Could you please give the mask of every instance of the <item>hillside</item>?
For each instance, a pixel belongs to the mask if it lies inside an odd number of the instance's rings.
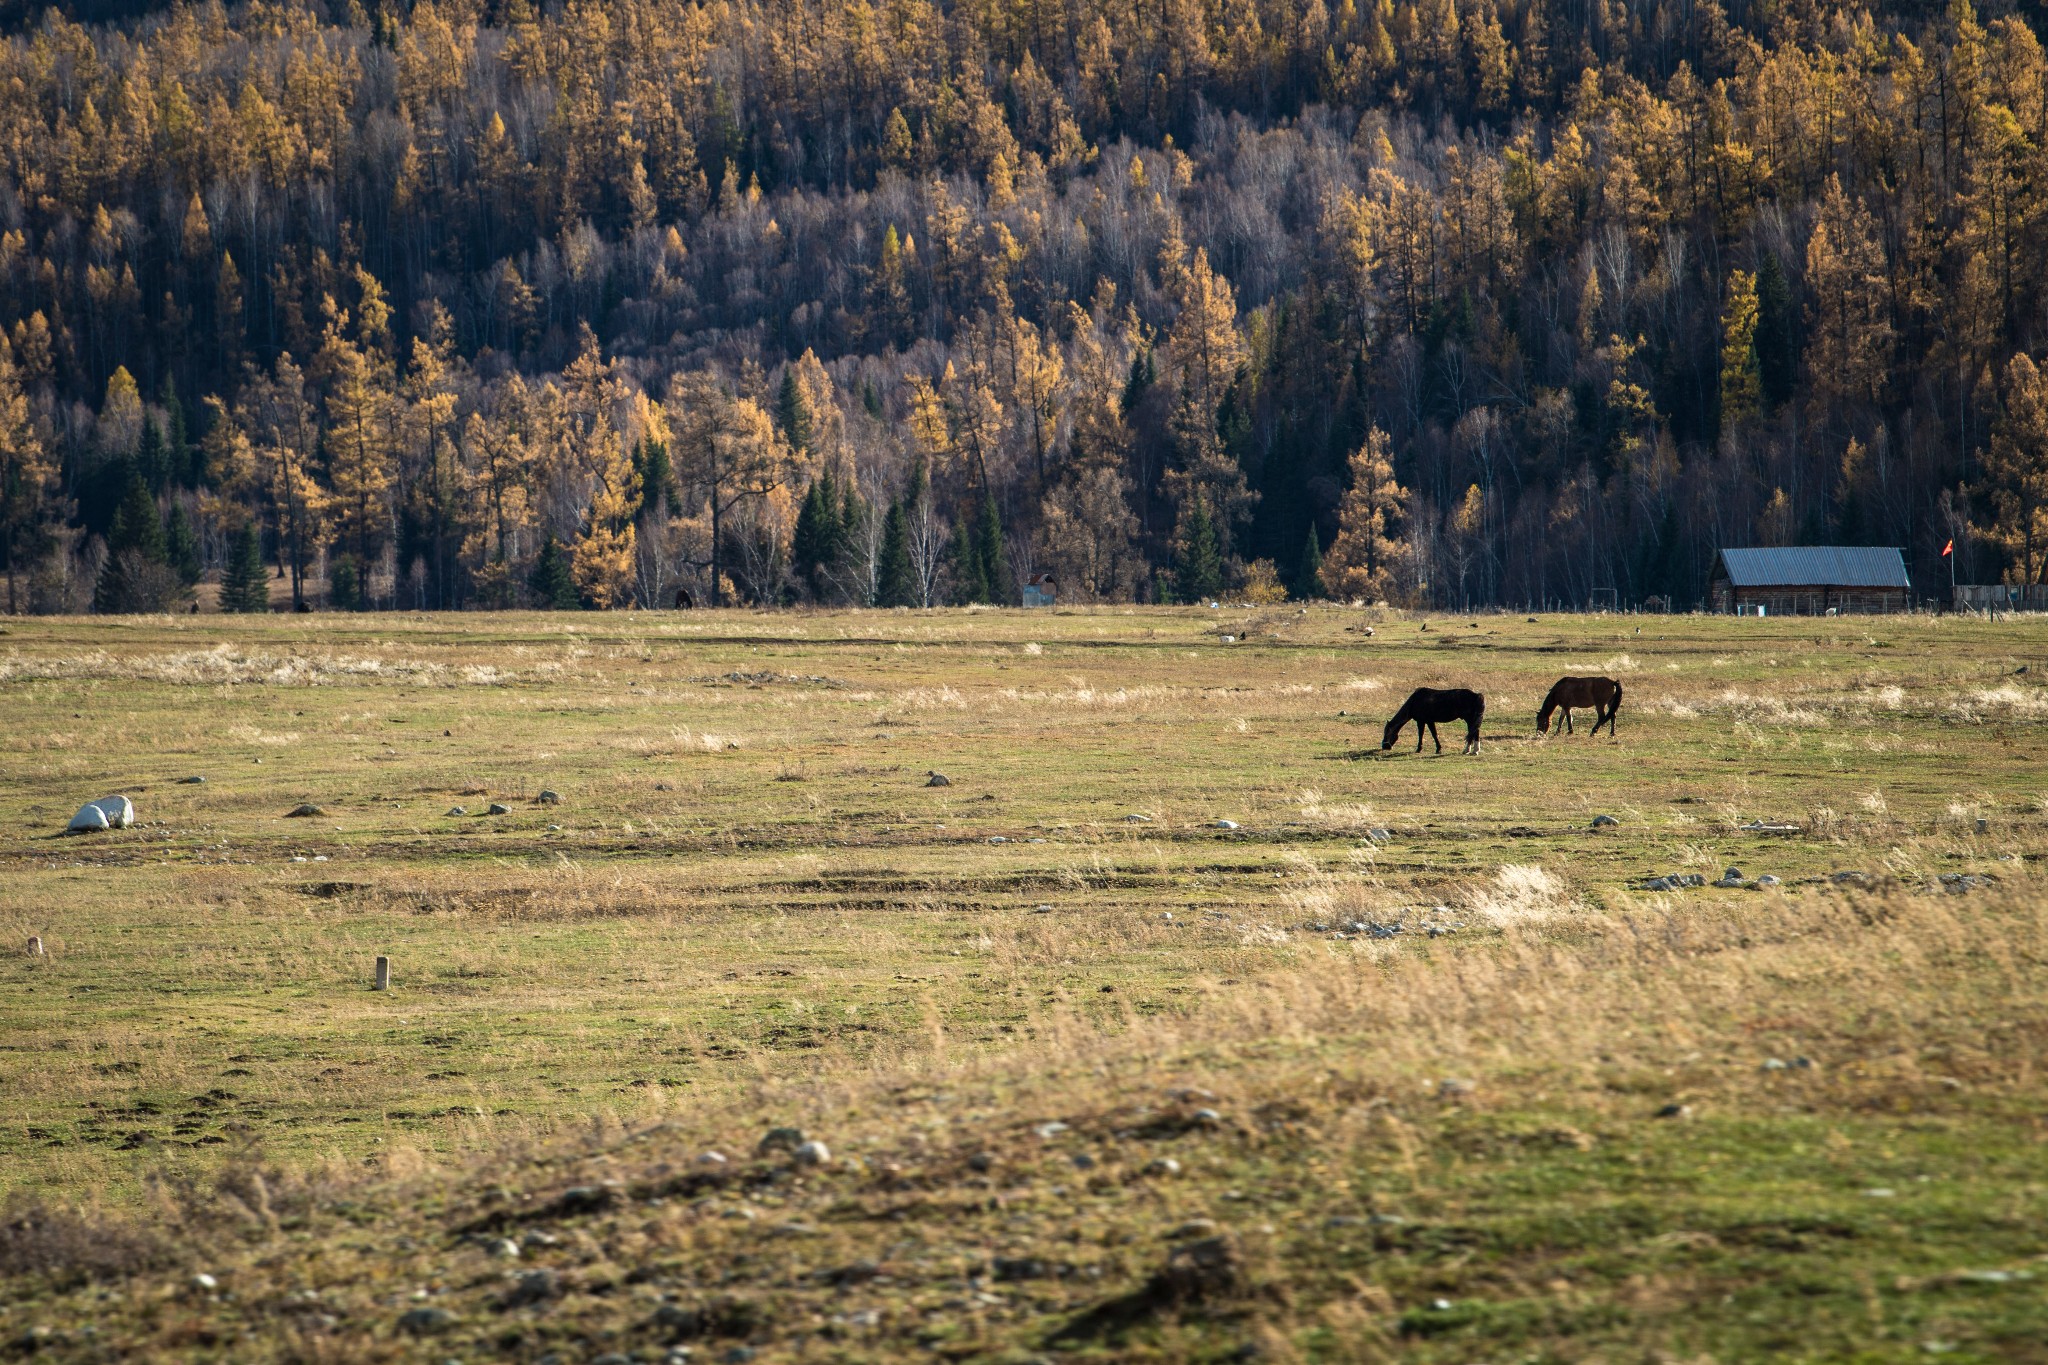
[[[1698,602],[1717,546],[1832,542],[1904,546],[1923,597],[1961,580],[2040,582],[2048,397],[2036,368],[2048,230],[2040,211],[2048,84],[2032,8],[1444,0],[936,6],[925,2],[452,4],[187,6],[17,22],[1,44],[0,441],[9,604],[50,611],[225,603],[407,607],[810,601],[886,605],[1017,600],[1024,580],[1051,571],[1072,601],[1335,596],[1430,606]]]

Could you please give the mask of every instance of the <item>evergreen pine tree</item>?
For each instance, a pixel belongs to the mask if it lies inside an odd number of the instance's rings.
[[[196,535],[182,503],[174,498],[164,523],[165,560],[177,572],[181,581],[188,587],[198,583],[202,570],[199,547]]]
[[[1321,577],[1322,555],[1316,526],[1311,522],[1309,526],[1296,579],[1295,590],[1297,596],[1304,599],[1316,599],[1325,595]]]
[[[1220,541],[1205,499],[1199,497],[1192,499],[1182,521],[1176,543],[1173,576],[1177,594],[1183,602],[1199,603],[1218,596],[1222,591],[1223,571]]]
[[[541,609],[574,610],[581,606],[569,559],[551,533],[544,541],[529,578],[529,586]]]
[[[994,604],[1006,604],[1010,598],[1010,577],[1000,515],[992,494],[985,491],[974,529],[973,546],[979,562],[979,579],[985,594],[978,600]]]
[[[1120,412],[1127,421],[1156,376],[1156,371],[1151,351],[1147,349],[1133,355],[1120,403]]]
[[[954,600],[960,605],[986,602],[989,598],[983,558],[979,553],[974,520],[963,518],[956,526],[952,543]]]
[[[841,486],[835,533],[838,553],[836,567],[841,574],[855,583],[857,597],[863,591],[866,580],[860,558],[872,509],[860,495],[855,479],[848,479]],[[856,605],[871,605],[862,595]]]
[[[135,464],[152,493],[161,493],[172,475],[162,433],[153,416],[144,416],[135,457]]]
[[[908,521],[903,504],[899,501],[891,504],[886,518],[880,556],[876,605],[886,607],[915,606],[918,599],[914,568],[910,558]]]
[[[821,602],[827,600],[835,577],[842,566],[845,543],[841,521],[841,501],[829,470],[813,481],[800,509],[791,544],[792,567],[803,580],[811,599]]]
[[[666,498],[668,505],[673,508],[678,502],[673,469],[666,442],[649,438],[641,441],[634,450],[634,464],[640,480],[640,501],[635,513],[635,519],[655,509]]]
[[[361,573],[356,559],[353,555],[344,553],[336,557],[331,564],[329,578],[329,605],[334,611],[357,611],[365,609],[366,604]]]
[[[1753,343],[1759,384],[1766,407],[1774,409],[1789,399],[1796,385],[1798,360],[1793,297],[1782,265],[1775,253],[1763,252],[1755,277],[1756,315]]]
[[[167,465],[175,480],[187,487],[198,488],[206,485],[206,460],[203,450],[191,441],[184,409],[173,380],[166,374],[161,390],[160,402],[165,411],[164,436]]]
[[[164,527],[154,499],[140,473],[132,471],[125,492],[116,509],[107,537],[107,557],[95,584],[94,611],[110,613],[147,612],[169,609],[185,586],[167,562]]]
[[[797,452],[808,452],[812,438],[812,416],[802,388],[797,378],[796,365],[785,366],[777,407],[778,423],[788,444]]]
[[[253,518],[244,521],[231,549],[223,573],[220,597],[220,610],[230,613],[260,613],[268,610],[268,585],[262,557],[260,536]]]

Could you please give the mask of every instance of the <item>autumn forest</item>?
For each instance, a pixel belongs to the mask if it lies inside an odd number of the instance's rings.
[[[1698,605],[1719,547],[1829,543],[1903,546],[1919,599],[1964,582],[2048,580],[2048,266],[2048,66],[2032,9],[1769,0],[621,0],[251,3],[12,13],[0,42],[0,545],[6,611],[697,606],[1013,602],[1044,573],[1073,601],[1360,599],[1430,607]]]

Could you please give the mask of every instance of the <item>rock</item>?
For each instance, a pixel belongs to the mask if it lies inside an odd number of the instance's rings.
[[[1660,1119],[1689,1119],[1692,1115],[1691,1106],[1679,1103],[1668,1103],[1657,1110],[1655,1116]]]
[[[632,1357],[616,1352],[608,1352],[593,1358],[591,1365],[634,1365]]]
[[[535,799],[537,804],[551,806],[562,804],[559,794],[550,789],[542,789]]]
[[[1185,1240],[1210,1236],[1217,1232],[1217,1224],[1211,1219],[1198,1217],[1185,1221],[1166,1234],[1168,1240]]]
[[[952,785],[950,779],[944,774],[932,769],[928,774],[927,787],[948,787]]]
[[[802,1129],[784,1126],[769,1129],[757,1145],[757,1154],[764,1155],[777,1151],[793,1152],[807,1141]]]
[[[1756,879],[1751,885],[1753,889],[1764,889],[1779,886],[1781,882],[1779,878],[1771,874],[1764,874]]]
[[[822,1142],[815,1140],[809,1140],[798,1146],[792,1154],[793,1160],[800,1166],[822,1166],[830,1163],[832,1158],[829,1148]]]
[[[693,1337],[702,1334],[705,1326],[703,1313],[699,1310],[672,1303],[664,1303],[654,1311],[651,1320],[653,1326],[673,1337]]]
[[[314,818],[323,817],[328,813],[323,807],[312,803],[303,803],[286,813],[285,818]]]
[[[1235,830],[1240,828],[1239,823],[1225,818],[1212,822],[1211,827],[1224,830]]]
[[[1162,1176],[1174,1176],[1179,1174],[1182,1168],[1177,1159],[1170,1157],[1161,1157],[1155,1159],[1147,1164],[1144,1169],[1146,1174]]]
[[[724,1365],[745,1365],[753,1360],[756,1352],[751,1348],[743,1345],[737,1345],[727,1349],[720,1358]]]
[[[214,1275],[204,1272],[194,1273],[190,1280],[191,1286],[195,1291],[203,1293],[211,1293],[217,1291],[219,1287],[219,1281]]]
[[[493,1241],[486,1248],[487,1254],[495,1258],[508,1259],[517,1259],[522,1254],[518,1243],[508,1238],[501,1238]]]
[[[537,1269],[520,1275],[502,1299],[502,1306],[508,1309],[546,1302],[560,1296],[562,1289],[559,1277],[553,1270]]]
[[[702,1153],[697,1159],[699,1164],[714,1167],[722,1167],[728,1164],[728,1159],[720,1152],[714,1150]]]
[[[1837,886],[1853,886],[1863,890],[1873,885],[1873,879],[1866,873],[1859,870],[1837,871],[1830,875],[1830,881]]]
[[[109,826],[113,828],[126,828],[135,824],[135,813],[133,804],[127,796],[117,795],[97,799],[92,804],[98,807],[104,815]]]
[[[111,828],[103,810],[97,804],[87,803],[78,810],[67,827],[67,831],[73,833],[105,830]]]
[[[1212,1108],[1201,1108],[1194,1111],[1190,1116],[1191,1123],[1201,1126],[1210,1127],[1221,1126],[1223,1120],[1220,1112]]]
[[[1388,842],[1394,837],[1392,830],[1385,828],[1374,828],[1367,831],[1368,840],[1376,844],[1383,844]]]
[[[1744,880],[1744,875],[1740,868],[1730,866],[1724,870],[1724,880],[1739,881]]]
[[[1788,1069],[1788,1064],[1784,1061],[1775,1057],[1765,1059],[1761,1065],[1760,1069],[1767,1072],[1782,1071]]]
[[[489,805],[486,812],[487,816],[498,816],[510,814],[512,809],[505,804],[493,802]]]
[[[1243,1282],[1243,1265],[1234,1242],[1226,1236],[1211,1236],[1176,1247],[1169,1256],[1166,1266],[1152,1277],[1150,1287],[1157,1296],[1171,1300],[1207,1300],[1235,1292]]]
[[[1035,1135],[1042,1139],[1050,1139],[1069,1131],[1069,1125],[1060,1121],[1050,1121],[1037,1125],[1034,1129]]]
[[[1944,889],[1951,893],[1960,893],[1976,889],[1986,884],[1989,879],[1979,874],[1946,873],[1940,875],[1939,880]]]
[[[995,1281],[1012,1283],[1050,1278],[1054,1273],[1053,1267],[1046,1261],[1033,1257],[998,1257],[993,1258],[991,1265],[991,1276]]]
[[[462,817],[468,814],[466,808],[460,805],[452,806],[446,813],[446,816],[451,818],[456,817]]]
[[[1595,829],[1617,827],[1619,823],[1617,819],[1611,816],[1603,814],[1594,816],[1589,827]]]
[[[176,781],[178,785],[199,785],[204,784],[208,781],[207,777],[200,775],[193,775],[180,778]]]
[[[1152,822],[1152,817],[1143,814],[1134,813],[1123,816],[1125,823],[1148,823]]]
[[[654,784],[654,790],[658,792],[671,792],[675,789],[673,784],[664,781]]]
[[[402,1315],[398,1321],[399,1329],[415,1337],[438,1334],[454,1326],[457,1321],[456,1315],[443,1308],[429,1306],[414,1309]]]
[[[996,1159],[992,1153],[984,1151],[975,1153],[968,1158],[967,1163],[969,1168],[979,1173],[985,1173],[993,1169],[996,1163]]]
[[[1445,1098],[1461,1098],[1470,1096],[1476,1093],[1477,1083],[1467,1078],[1444,1078],[1439,1083],[1437,1089],[1439,1096]]]

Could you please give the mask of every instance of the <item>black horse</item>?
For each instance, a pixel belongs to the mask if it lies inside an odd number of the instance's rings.
[[[1417,727],[1417,752],[1421,752],[1425,727],[1436,744],[1436,752],[1441,755],[1442,745],[1436,729],[1437,724],[1461,720],[1467,725],[1467,735],[1463,752],[1474,755],[1479,752],[1481,726],[1484,710],[1484,699],[1481,694],[1465,689],[1417,688],[1385,727],[1382,750],[1390,750],[1397,741],[1401,729],[1412,721]]]
[[[1615,733],[1615,716],[1622,701],[1623,691],[1621,684],[1613,678],[1568,676],[1558,680],[1545,698],[1537,719],[1538,733],[1549,734],[1552,714],[1562,707],[1566,732],[1573,733],[1571,713],[1574,708],[1593,708],[1596,713],[1596,721],[1591,734],[1595,736],[1603,723],[1609,728],[1611,739]]]

